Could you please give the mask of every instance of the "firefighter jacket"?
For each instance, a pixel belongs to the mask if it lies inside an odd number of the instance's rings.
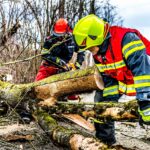
[[[48,77],[52,75],[57,74],[65,71],[61,68],[67,64],[72,57],[74,51],[77,51],[78,49],[73,40],[70,36],[69,39],[66,39],[66,42],[62,43],[62,44],[55,47],[50,51],[50,48],[55,44],[58,42],[61,42],[63,39],[63,37],[57,37],[53,35],[54,36],[48,37],[46,38],[42,51],[43,54],[42,57],[43,60],[41,65],[35,78],[35,81],[38,81]]]
[[[64,37],[57,37],[54,35],[50,36],[52,37],[47,37],[44,44],[42,51],[43,55],[42,54],[42,58],[48,62],[50,66],[52,63],[52,65],[57,64],[62,65],[60,64],[59,63],[60,59],[61,60],[66,63],[70,62],[69,61],[72,57],[74,51],[77,51],[77,47],[72,38],[72,37],[69,36],[66,40],[66,42],[62,42]],[[51,47],[55,44],[57,44],[57,42],[61,42],[63,43],[55,47],[50,51],[49,51]],[[54,61],[54,64],[53,64],[53,63]],[[45,54],[46,53],[48,54]]]
[[[116,99],[119,98],[120,94],[132,95],[136,95],[138,100],[150,100],[150,60],[148,55],[150,51],[150,42],[139,33],[140,32],[134,29],[124,28],[116,26],[111,26],[110,29],[109,35],[108,37],[100,47],[98,54],[94,55],[95,62],[101,73],[105,84],[105,88],[103,92],[103,97],[107,99],[112,99],[112,98]]]

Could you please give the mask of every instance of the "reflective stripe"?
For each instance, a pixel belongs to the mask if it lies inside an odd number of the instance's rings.
[[[147,80],[148,79],[149,80],[150,79],[150,75],[144,75],[140,76],[135,76],[134,79],[135,82],[141,80]]]
[[[127,49],[132,46],[135,45],[141,44],[143,42],[140,40],[136,40],[138,41],[133,41],[125,45],[122,50],[123,52],[124,53],[126,49]]]
[[[142,110],[138,109],[138,111],[140,114],[144,122],[150,122],[150,108],[145,109],[147,110]]]
[[[125,93],[127,89],[127,85],[124,83],[119,81],[118,84],[119,82],[119,91],[122,91],[120,92]]]
[[[106,65],[107,69],[106,67],[107,70],[113,69],[117,69],[121,68],[125,66],[125,64],[123,60],[121,60],[121,61],[110,64],[108,64]]]
[[[60,62],[60,58],[58,56],[56,59],[56,63],[59,63]]]
[[[113,85],[115,86],[108,87],[103,90],[103,97],[105,97],[111,95],[119,94],[118,87],[118,85]]]
[[[102,72],[103,72],[114,69],[118,69],[126,66],[123,60],[113,63],[109,64],[96,64],[96,65],[101,73]]]
[[[125,93],[129,94],[132,93],[136,93],[135,86],[134,84],[129,84],[131,85],[127,85],[127,92]]]
[[[105,65],[100,64],[96,64],[96,65],[98,68],[100,72],[104,72],[105,70]]]
[[[133,53],[137,51],[139,51],[145,49],[145,46],[141,40],[137,40],[139,41],[135,41],[128,43],[130,44],[125,45],[122,50],[124,55],[126,59]]]
[[[150,87],[150,82],[148,83],[143,83],[135,84],[135,88]]]
[[[136,93],[136,91],[134,85],[135,84],[132,84],[128,85],[124,83],[119,81],[119,91],[121,91],[123,93],[127,94],[127,95],[132,93]]]
[[[144,75],[142,76],[138,76],[134,77],[135,87],[136,88],[149,87],[150,87],[150,75]]]

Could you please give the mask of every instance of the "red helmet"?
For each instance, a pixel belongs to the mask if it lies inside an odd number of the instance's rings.
[[[64,35],[64,34],[68,33],[72,33],[72,31],[69,25],[67,20],[63,18],[61,18],[57,20],[54,25],[53,29],[53,33],[58,36]]]

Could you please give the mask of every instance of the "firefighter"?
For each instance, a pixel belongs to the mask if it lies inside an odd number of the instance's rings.
[[[63,18],[59,18],[55,23],[53,27],[53,29],[51,33],[51,36],[48,36],[45,41],[42,51],[42,58],[43,60],[39,70],[36,76],[35,81],[38,81],[50,76],[56,74],[67,71],[69,71],[70,68],[69,68],[68,64],[73,55],[73,53],[78,51],[78,48],[74,41],[72,37],[72,30],[67,20]],[[67,97],[70,100],[77,100],[79,96],[75,95],[71,95]],[[58,46],[54,47],[51,51],[49,51],[50,49],[54,44],[58,44]],[[62,43],[59,45],[58,42]]]
[[[37,81],[43,79],[47,77],[64,71],[68,69],[67,66],[67,64],[72,57],[74,51],[77,51],[77,47],[73,41],[72,38],[72,30],[68,23],[69,22],[65,19],[61,18],[57,20],[53,27],[53,32],[52,30],[51,36],[48,36],[45,41],[42,51],[42,58],[43,60],[38,73],[35,79],[35,81]],[[58,46],[56,46],[50,51],[49,52],[50,48],[55,44],[58,44]],[[59,42],[61,43],[59,46]]]
[[[81,50],[90,50],[93,55],[96,64],[98,68],[102,75],[105,86],[104,91],[97,91],[95,97],[95,101],[118,101],[118,100],[122,94],[130,95],[131,96],[135,96],[138,101],[139,107],[138,111],[141,119],[143,123],[148,124],[150,123],[150,60],[148,55],[150,54],[150,42],[144,37],[141,34],[138,30],[116,26],[111,26],[106,22],[95,15],[91,14],[79,20],[75,26],[73,33],[74,38],[76,43]],[[109,145],[111,145],[116,142],[114,128],[114,122],[110,122],[102,124],[95,123],[96,133],[96,137],[102,140]]]

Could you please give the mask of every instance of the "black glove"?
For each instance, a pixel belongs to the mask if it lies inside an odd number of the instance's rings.
[[[81,64],[82,64],[83,60],[84,62],[85,52],[79,52],[77,56],[77,62]]]
[[[85,58],[85,53],[83,52],[79,52],[77,55],[77,59],[75,64],[77,68],[77,69],[81,69],[80,68]]]

